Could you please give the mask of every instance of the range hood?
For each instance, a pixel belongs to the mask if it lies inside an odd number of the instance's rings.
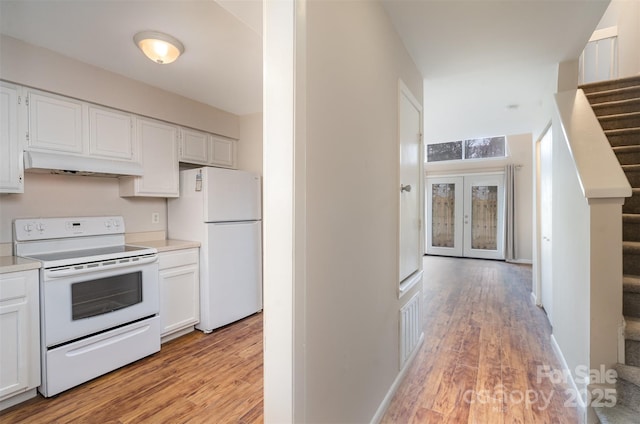
[[[125,176],[143,176],[143,170],[140,164],[122,161],[79,156],[69,154],[32,151],[24,151],[24,166],[26,171],[47,172],[66,174],[94,176],[107,176],[112,177]]]

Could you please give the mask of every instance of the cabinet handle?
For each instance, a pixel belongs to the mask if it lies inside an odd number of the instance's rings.
[[[400,187],[401,192],[406,191],[406,192],[410,192],[411,190],[411,185],[405,185],[401,184],[401,189]]]

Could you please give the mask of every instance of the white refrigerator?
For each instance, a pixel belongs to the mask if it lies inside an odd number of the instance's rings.
[[[261,180],[259,175],[251,172],[209,167],[180,171],[180,197],[168,200],[168,235],[171,239],[194,240],[200,242],[200,321],[196,328],[206,333],[262,310],[262,275]]]

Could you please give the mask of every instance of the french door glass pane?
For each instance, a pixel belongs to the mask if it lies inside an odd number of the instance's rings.
[[[455,213],[455,184],[451,183],[432,184],[432,240],[431,245],[435,247],[454,247]]]
[[[472,193],[471,242],[472,249],[493,250],[497,250],[498,210],[498,186],[472,186]]]

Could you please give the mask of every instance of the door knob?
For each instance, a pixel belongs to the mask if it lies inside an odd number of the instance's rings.
[[[401,192],[406,191],[406,192],[410,192],[411,190],[411,185],[405,185],[401,184]]]

